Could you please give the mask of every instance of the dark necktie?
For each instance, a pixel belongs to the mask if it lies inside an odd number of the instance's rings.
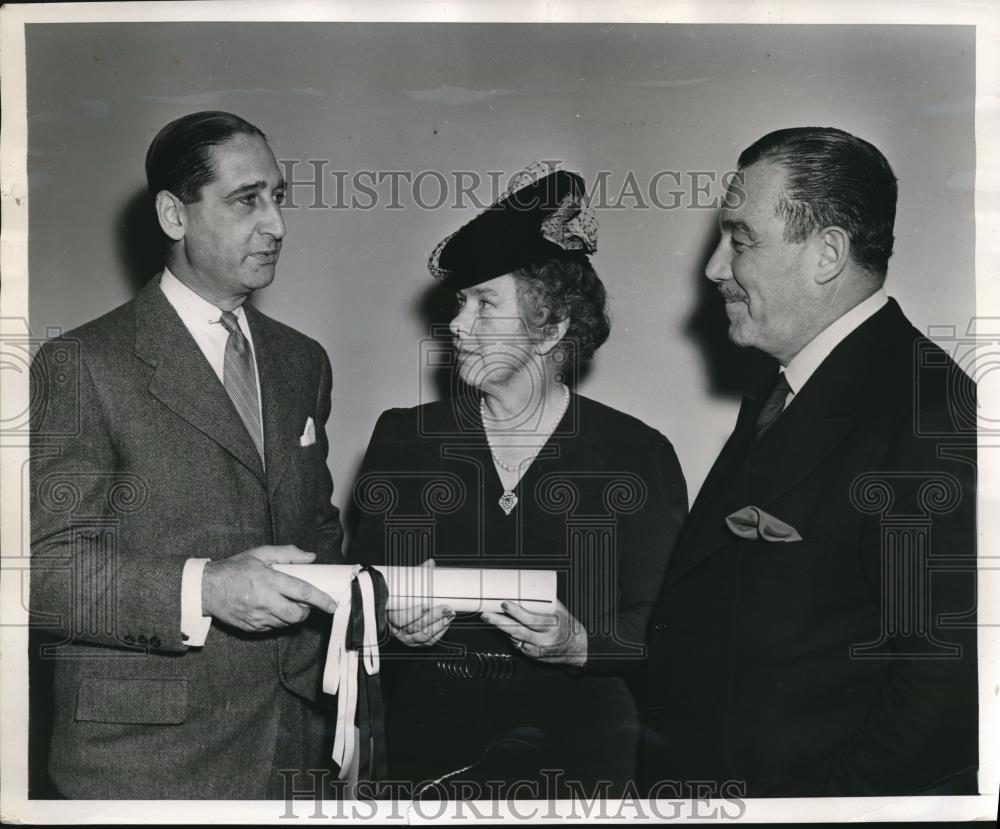
[[[223,311],[220,322],[229,333],[224,356],[224,385],[256,447],[258,453],[263,461],[263,439],[260,415],[258,391],[252,353],[249,345],[240,328],[236,315],[229,311]]]
[[[783,371],[778,376],[775,385],[763,407],[757,417],[755,424],[754,441],[758,440],[772,425],[783,411],[787,397],[792,390]]]

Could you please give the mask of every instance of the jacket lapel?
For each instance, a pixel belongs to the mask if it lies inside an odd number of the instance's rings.
[[[754,350],[746,362],[747,373],[743,385],[748,390],[742,401],[734,430],[710,470],[697,495],[673,552],[668,569],[667,580],[671,580],[673,572],[679,574],[701,559],[697,551],[706,549],[705,534],[709,536],[708,547],[715,550],[725,539],[722,529],[706,525],[709,516],[718,512],[718,500],[723,497],[732,480],[733,470],[744,456],[752,435],[753,425],[774,384],[779,367],[773,359]]]
[[[176,414],[215,442],[246,467],[264,484],[264,474],[257,451],[225,389],[184,324],[160,289],[158,279],[154,279],[135,297],[135,355],[155,368],[149,387],[150,393]]]
[[[879,375],[879,368],[885,361],[898,366],[890,357],[912,335],[912,328],[893,299],[853,332],[832,351],[759,444],[751,451],[752,481],[760,506],[765,508],[796,486],[836,449],[859,416],[877,397],[886,394],[901,378]]]
[[[866,404],[863,390],[872,388],[869,378],[884,350],[880,345],[902,326],[910,327],[895,301],[890,300],[889,304],[860,326],[835,348],[756,445],[748,446],[750,432],[760,403],[745,401],[737,427],[713,468],[692,509],[688,524],[671,562],[667,580],[673,581],[715,552],[732,538],[725,525],[721,500],[734,484],[744,485],[752,494],[748,503],[766,510],[775,501],[793,488],[835,451]]]
[[[724,543],[727,539],[719,512],[718,504],[730,485],[733,470],[743,456],[750,438],[752,426],[762,402],[759,397],[747,396],[743,400],[734,430],[709,472],[696,498],[668,566],[667,581],[671,581],[692,567]]]
[[[847,385],[825,373],[815,384],[810,381],[792,401],[773,427],[749,453],[748,478],[755,505],[765,509],[806,477],[835,450],[856,418],[858,398]]]

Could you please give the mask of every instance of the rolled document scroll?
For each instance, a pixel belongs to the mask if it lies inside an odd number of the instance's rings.
[[[381,745],[381,693],[377,678],[380,668],[377,630],[380,613],[376,599],[378,576],[358,565],[274,564],[272,568],[308,582],[339,602],[333,619],[322,683],[324,693],[337,696],[337,718],[332,758],[340,767],[339,777],[344,780],[349,774],[357,749],[361,747],[361,775],[374,780],[384,766],[384,749]],[[502,612],[502,602],[515,602],[539,614],[553,611],[556,603],[556,572],[549,570],[489,569],[379,566],[368,568],[379,572],[386,583],[381,589],[388,609],[445,604],[457,612]]]
[[[389,591],[388,610],[423,604],[429,606],[444,604],[459,612],[502,612],[501,603],[507,601],[517,602],[529,610],[540,613],[553,612],[556,601],[556,572],[551,570],[487,569],[464,568],[376,566],[385,579]],[[349,591],[352,575],[358,569],[353,565],[291,564],[274,564],[273,568],[310,583],[338,601]]]

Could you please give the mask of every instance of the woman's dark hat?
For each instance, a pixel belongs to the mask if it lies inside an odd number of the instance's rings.
[[[497,202],[438,245],[430,257],[428,267],[432,275],[457,290],[481,283],[531,264],[571,252],[587,255],[596,251],[597,235],[597,220],[591,208],[585,204],[586,195],[584,181],[578,174],[558,169],[544,162],[537,162],[513,177],[507,190]]]

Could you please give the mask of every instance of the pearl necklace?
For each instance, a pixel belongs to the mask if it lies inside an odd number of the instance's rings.
[[[500,468],[512,474],[527,469],[536,458],[544,446],[544,442],[536,447],[532,453],[518,465],[511,465],[504,462],[499,458],[486,427],[485,399],[481,397],[480,402],[480,411],[483,428],[493,461]],[[553,421],[550,429],[542,432],[547,439],[555,429],[567,411],[570,399],[570,392],[567,386],[563,385],[563,399],[558,413]],[[505,489],[498,501],[499,505],[508,516],[517,505],[518,499],[511,489]]]

